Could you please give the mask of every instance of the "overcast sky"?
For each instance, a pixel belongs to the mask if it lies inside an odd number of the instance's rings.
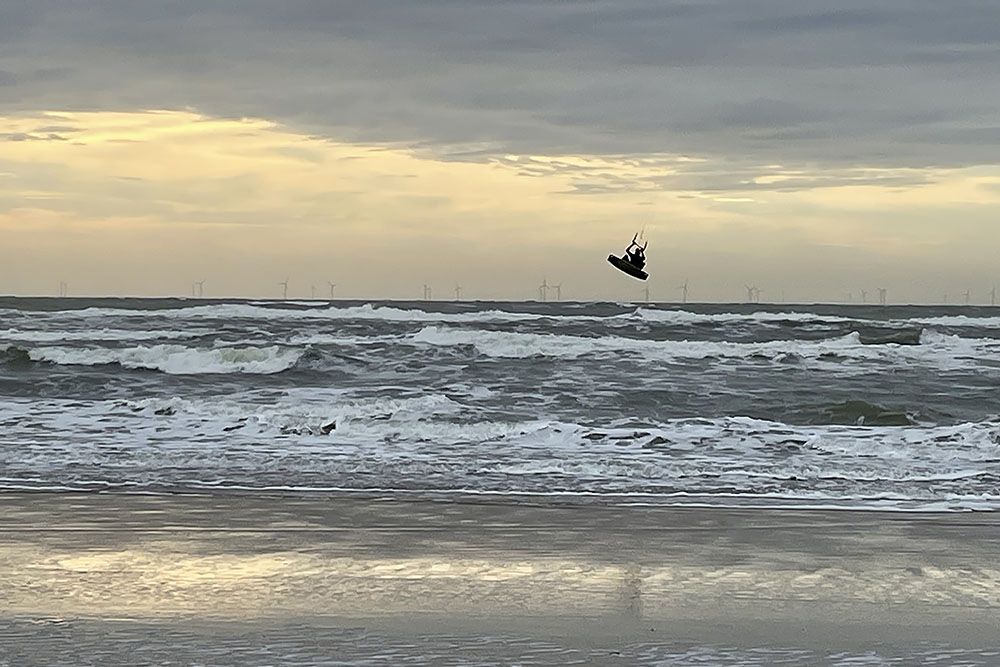
[[[0,13],[0,293],[51,294],[64,279],[77,294],[183,294],[204,278],[206,295],[281,296],[277,282],[288,278],[290,296],[323,295],[332,280],[343,297],[419,297],[425,282],[443,299],[461,282],[468,297],[530,298],[544,277],[570,298],[634,298],[642,290],[603,261],[645,226],[654,298],[673,299],[686,278],[694,300],[740,300],[749,282],[764,289],[763,299],[846,300],[883,285],[899,301],[983,299],[1000,276],[1000,157],[1000,4],[994,0],[884,0],[880,2],[448,0],[144,2],[4,0]]]

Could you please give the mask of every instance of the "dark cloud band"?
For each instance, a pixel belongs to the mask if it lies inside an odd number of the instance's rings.
[[[990,1],[888,0],[873,8],[870,2],[793,0],[741,2],[671,0],[586,2],[446,0],[360,2],[235,0],[211,3],[192,0],[161,2],[43,0],[0,4],[0,110],[8,113],[46,108],[96,109],[191,108],[222,116],[261,115],[334,139],[400,142],[452,159],[489,160],[505,154],[698,155],[750,164],[887,167],[965,166],[996,163],[1000,90],[993,81],[1000,65],[1000,4]]]

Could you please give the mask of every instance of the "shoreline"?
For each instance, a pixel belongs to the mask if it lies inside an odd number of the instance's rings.
[[[860,505],[828,503],[821,504],[793,503],[782,497],[716,494],[708,495],[684,492],[669,494],[591,491],[556,491],[550,492],[449,490],[388,488],[215,486],[174,488],[131,488],[127,486],[105,486],[95,483],[92,488],[18,485],[0,486],[0,495],[64,495],[180,498],[253,496],[257,498],[322,500],[332,498],[341,498],[359,501],[381,501],[467,505],[513,505],[543,508],[608,508],[662,510],[696,510],[730,512],[839,512],[884,515],[937,516],[958,516],[970,514],[1000,514],[1000,506],[989,503],[981,507],[967,506],[942,507],[946,502],[927,503],[922,501],[911,501],[909,506],[889,505]],[[747,501],[726,503],[716,502],[718,498]]]
[[[0,619],[116,619],[194,627],[238,623],[275,627],[292,622],[309,627],[363,627],[390,635],[496,633],[561,639],[572,644],[672,641],[837,648],[926,641],[979,647],[995,645],[1000,634],[1000,512],[912,513],[836,510],[779,510],[616,506],[590,503],[538,505],[496,502],[458,503],[329,495],[301,497],[252,494],[168,495],[0,492]]]

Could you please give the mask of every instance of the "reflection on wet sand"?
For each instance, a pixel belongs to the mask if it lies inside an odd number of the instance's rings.
[[[982,648],[994,641],[1000,616],[1000,571],[995,562],[1000,523],[993,515],[895,515],[842,512],[782,512],[588,506],[572,507],[389,501],[338,496],[298,498],[36,494],[0,495],[0,591],[9,635],[30,635],[22,620],[51,618],[96,623],[122,617],[145,623],[225,623],[237,620],[267,626],[292,619],[332,627],[363,627],[383,633],[512,633],[516,636],[557,637],[573,645],[604,641],[631,646],[655,633],[657,640],[802,647],[862,646],[871,641],[936,641]]]
[[[46,551],[33,546],[7,545],[3,561],[8,608],[39,613],[153,616],[200,613],[223,618],[280,614],[345,613],[480,612],[511,614],[620,614],[632,618],[668,616],[679,608],[738,600],[943,606],[977,608],[1000,608],[1000,570],[993,567],[900,567],[857,568],[816,565],[774,569],[769,562],[758,566],[708,567],[664,563],[659,565],[610,565],[550,556],[532,559],[472,558],[443,553],[430,557],[376,558],[282,551],[260,554],[193,554],[205,545],[160,540],[129,549],[91,552]]]

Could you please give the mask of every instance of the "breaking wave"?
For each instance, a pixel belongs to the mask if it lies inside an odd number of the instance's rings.
[[[531,312],[494,309],[465,312],[440,312],[415,308],[404,308],[386,305],[330,306],[325,304],[285,302],[269,305],[264,302],[250,302],[149,310],[91,307],[77,310],[55,311],[49,314],[64,317],[92,318],[107,317],[157,317],[178,319],[329,320],[376,320],[398,322],[440,322],[444,323],[511,322],[545,320],[568,322],[640,322],[682,325],[704,323],[751,322],[837,324],[864,321],[863,319],[788,311],[773,312],[759,311],[748,313],[701,313],[678,309],[665,309],[648,306],[621,305],[625,312],[602,315],[592,315],[569,312]]]
[[[835,361],[847,358],[855,360],[896,358],[935,364],[947,368],[959,366],[989,351],[1000,348],[1000,342],[989,339],[971,339],[930,331],[921,332],[919,345],[914,346],[895,343],[865,344],[857,331],[838,337],[816,340],[795,339],[764,342],[736,342],[693,340],[654,340],[612,336],[593,337],[480,330],[434,326],[426,326],[407,339],[414,344],[441,346],[468,346],[487,357],[508,358],[551,357],[568,359],[591,355],[632,353],[659,360],[721,358],[759,358],[790,362],[802,359]]]
[[[427,326],[409,337],[410,341],[417,344],[445,346],[470,346],[485,356],[507,358],[524,358],[540,356],[562,358],[573,358],[587,355],[635,353],[658,359],[723,357],[749,357],[755,355],[774,357],[791,354],[812,357],[853,350],[860,355],[876,356],[878,352],[871,352],[862,347],[857,333],[816,342],[792,340],[757,343],[664,340],[658,341],[617,336],[588,337],[556,334],[543,334],[480,330]]]
[[[904,319],[890,319],[869,311],[839,315],[793,310],[755,310],[748,312],[698,312],[677,307],[660,307],[648,305],[619,304],[620,312],[593,314],[580,313],[570,304],[561,304],[547,312],[529,312],[494,308],[461,312],[441,312],[423,308],[371,304],[336,306],[323,302],[254,302],[191,305],[169,308],[125,308],[91,307],[81,309],[39,312],[34,314],[35,318],[90,319],[107,317],[128,318],[156,318],[190,320],[246,320],[269,321],[325,320],[448,323],[547,321],[568,323],[601,322],[609,324],[637,322],[677,326],[707,324],[750,324],[802,326],[845,326],[862,327],[871,325],[913,331],[923,326],[938,326],[952,328],[1000,328],[1000,316],[975,317],[967,315],[915,317]],[[912,333],[901,333],[904,342],[912,341]]]
[[[249,303],[237,303],[154,310],[143,310],[100,308],[89,308],[72,311],[58,311],[58,315],[83,318],[118,317],[156,317],[176,319],[273,320],[373,320],[407,322],[456,322],[533,320],[559,317],[555,315],[496,310],[478,311],[466,313],[446,313],[368,304],[346,307],[305,307],[299,308],[271,307]],[[282,305],[293,305],[286,302]]]
[[[1000,474],[996,469],[1000,423],[994,420],[945,426],[837,425],[796,425],[744,417],[686,418],[644,423],[583,424],[552,419],[478,419],[471,403],[440,394],[363,398],[346,391],[300,389],[260,402],[264,395],[79,402],[57,401],[3,402],[2,407],[10,437],[30,437],[44,457],[0,449],[1,487],[59,484],[69,488],[117,487],[166,489],[219,488],[322,490],[326,489],[505,494],[632,495],[651,503],[737,505],[744,503],[896,509],[929,508],[955,510],[1000,508]],[[109,456],[119,457],[127,451],[128,466],[107,466]],[[846,413],[865,413],[878,406],[844,405]]]
[[[988,317],[977,317],[961,315],[955,315],[951,316],[940,316],[907,320],[907,321],[922,323],[927,325],[957,328],[970,327],[976,327],[993,328],[1000,327],[1000,317],[996,316]]]
[[[272,346],[250,339],[234,344],[199,347],[167,343],[119,347],[96,347],[42,346],[26,349],[7,345],[1,358],[7,363],[26,360],[69,366],[117,365],[129,369],[144,369],[179,375],[236,373],[259,374],[281,373],[298,365],[303,369],[322,370],[343,357],[330,347],[363,346],[369,343],[397,346],[394,355],[404,354],[407,348],[423,346],[473,350],[478,355],[501,359],[551,358],[560,359],[630,355],[661,361],[708,359],[732,359],[793,364],[805,361],[841,365],[846,361],[914,362],[945,369],[969,367],[991,362],[1000,348],[1000,340],[967,338],[926,329],[920,333],[918,344],[902,343],[894,339],[875,342],[856,333],[816,340],[795,339],[760,342],[741,342],[698,340],[655,340],[614,335],[582,336],[553,333],[535,333],[433,325],[428,325],[409,335],[363,336],[328,334],[296,334],[270,340]]]
[[[255,374],[273,374],[288,370],[301,358],[305,350],[275,346],[265,347],[224,347],[199,349],[175,345],[156,345],[125,348],[89,348],[43,347],[32,349],[28,353],[31,360],[63,365],[82,365],[87,366],[115,364],[125,368],[153,370],[175,375],[240,373]]]
[[[664,309],[649,307],[640,307],[626,316],[648,322],[677,324],[719,323],[736,322],[795,323],[839,324],[863,321],[856,318],[822,315],[814,313],[787,311],[756,311],[749,313],[700,313],[677,309]]]
[[[208,330],[187,331],[165,330],[152,330],[106,329],[68,330],[32,330],[10,329],[0,331],[0,340],[5,340],[42,343],[68,341],[106,341],[110,342],[150,340],[179,339],[189,339],[212,333]]]

